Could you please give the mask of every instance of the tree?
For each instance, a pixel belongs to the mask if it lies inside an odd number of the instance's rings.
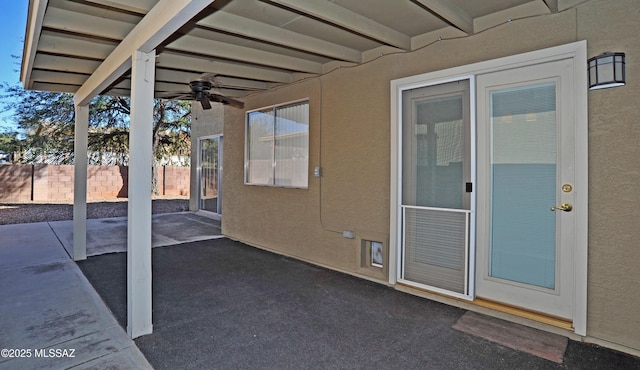
[[[0,105],[4,111],[13,110],[13,118],[25,137],[22,144],[30,150],[31,158],[25,158],[25,162],[33,162],[36,158],[50,158],[57,163],[64,164],[73,162],[73,147],[75,116],[73,94],[25,90],[20,86],[10,86],[5,83],[1,86],[5,93],[0,96]],[[126,97],[110,96],[96,96],[90,104],[88,147],[90,153],[89,164],[103,164],[107,153],[119,165],[125,165],[127,161],[129,136],[130,99]],[[153,152],[154,166],[174,156],[188,156],[190,152],[190,130],[191,102],[154,99]],[[157,195],[157,181],[154,170],[153,189]]]
[[[17,131],[9,130],[5,130],[2,132],[0,132],[0,163],[13,161],[13,155],[16,151],[21,145],[21,141],[19,135]]]

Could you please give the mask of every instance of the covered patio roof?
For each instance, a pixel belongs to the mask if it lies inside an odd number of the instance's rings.
[[[73,252],[75,260],[86,259],[86,216],[88,104],[95,95],[131,96],[128,220],[128,333],[133,337],[151,333],[151,185],[153,98],[175,96],[190,92],[189,82],[200,77],[212,82],[215,93],[240,99],[248,94],[319,75],[344,66],[355,66],[389,54],[410,52],[443,39],[469,36],[514,19],[561,11],[583,0],[264,0],[30,0],[20,81],[26,89],[73,93],[76,107],[75,139]]]
[[[156,50],[155,97],[165,97],[189,91],[188,81],[203,77],[212,81],[217,92],[232,97],[242,97],[250,93],[323,73],[339,67],[359,64],[389,53],[411,51],[442,38],[470,35],[514,18],[555,12],[574,5],[578,0],[379,0],[375,1],[345,0],[212,0],[197,9],[184,12],[183,17],[166,14],[180,8],[177,3],[196,3],[194,1],[121,0],[30,0],[21,76],[25,89],[77,93],[90,97],[95,94],[131,95],[131,64],[113,65],[119,47],[137,40]],[[145,25],[144,18],[153,21]]]

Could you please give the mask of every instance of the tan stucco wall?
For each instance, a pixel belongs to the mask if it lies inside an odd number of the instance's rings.
[[[198,149],[198,138],[215,135],[219,135],[223,134],[224,118],[224,112],[223,105],[219,103],[212,103],[212,109],[208,110],[203,110],[198,102],[193,102],[192,107],[191,138],[191,158],[190,191],[190,202],[189,206],[191,211],[196,211],[198,207],[197,202],[198,191],[197,174],[198,160],[199,156]]]
[[[361,239],[381,241],[388,247],[390,181],[390,80],[398,78],[549,47],[587,39],[590,57],[608,50],[627,52],[627,86],[589,93],[590,196],[588,336],[640,350],[640,298],[635,293],[640,277],[640,214],[637,210],[640,186],[640,103],[640,66],[635,61],[640,59],[640,3],[636,0],[599,0],[557,14],[518,20],[495,27],[470,37],[442,41],[411,53],[384,56],[362,66],[342,69],[286,87],[246,98],[246,110],[304,98],[310,99],[310,168],[308,189],[285,189],[244,185],[244,112],[236,109],[225,109],[224,188],[223,233],[232,238],[325,266],[384,282],[387,272],[361,267]],[[356,239],[342,238],[342,230],[355,231]],[[322,178],[313,177],[313,169],[322,166]]]
[[[636,0],[621,1],[598,1],[580,8],[577,36],[588,40],[589,57],[607,51],[622,51],[626,53],[627,85],[623,87],[589,92],[589,198],[588,333],[593,336],[640,349],[640,298],[637,293],[640,280],[640,173],[640,62],[640,2]]]

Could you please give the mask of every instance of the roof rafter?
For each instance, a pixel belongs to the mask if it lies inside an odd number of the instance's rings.
[[[270,43],[311,53],[351,62],[361,62],[362,56],[360,51],[349,48],[343,46],[278,27],[263,23],[222,11],[217,12],[197,22],[198,25]]]
[[[85,0],[85,1],[96,4],[114,8],[128,11],[141,14],[146,14],[157,2],[157,0]]]
[[[186,84],[190,81],[201,78],[201,73],[192,72],[180,71],[173,70],[160,67],[157,67],[155,76],[157,81],[167,82],[182,83]]]
[[[265,81],[277,83],[289,83],[293,81],[289,73],[280,71],[272,70],[234,63],[180,55],[174,52],[169,52],[165,51],[157,57],[157,66],[167,68],[184,69],[186,65],[190,69],[200,71],[204,73],[211,73],[221,75]]]
[[[34,82],[47,83],[60,83],[68,85],[74,85],[78,86],[84,84],[88,77],[88,74],[71,73],[61,72],[47,71],[46,73],[42,71],[33,69],[32,74],[32,79]]]
[[[276,68],[285,69],[294,71],[318,74],[322,72],[322,65],[319,63],[302,59],[256,49],[203,38],[185,35],[165,47],[168,49],[198,54],[207,51],[206,55],[233,60],[239,60],[248,63],[270,66]]]
[[[315,0],[269,0],[267,1],[311,16],[325,22],[367,37],[385,44],[405,50],[411,50],[411,42],[410,37],[406,35],[355,12],[340,6],[332,2],[323,2]]]
[[[197,22],[198,25],[245,37],[267,42],[298,50],[341,60],[358,63],[362,60],[361,52],[350,48],[281,28],[219,10],[213,14]],[[153,6],[154,0],[86,0],[92,3],[143,14]]]
[[[99,66],[100,62],[91,60],[74,58],[64,56],[50,55],[41,53],[36,56],[33,66],[34,69],[57,71],[63,72],[82,73],[90,75]]]
[[[91,36],[116,40],[121,40],[125,38],[136,25],[135,24],[93,16],[50,6],[47,10],[48,16],[42,26],[52,29]]]
[[[468,34],[473,34],[474,32],[473,19],[467,12],[460,8],[450,1],[442,0],[413,0],[428,9],[455,27]]]
[[[32,89],[36,90],[45,91],[49,91],[69,93],[74,93],[77,89],[77,85],[67,85],[60,83],[44,83],[33,81]]]
[[[229,77],[214,77],[214,86],[217,86],[231,88],[236,88],[250,90],[265,90],[270,87],[267,83],[260,81],[256,81],[244,79]]]
[[[113,43],[100,43],[93,41],[77,39],[73,39],[60,35],[60,36],[49,33],[43,33],[40,39],[39,51],[44,52],[69,56],[88,58],[100,59],[104,60],[112,52],[116,45]]]
[[[249,90],[264,90],[269,88],[269,83],[247,79],[231,77],[215,76],[213,78],[209,78],[200,73],[189,72],[172,70],[163,68],[156,68],[156,81],[163,82],[183,84],[186,87],[190,81],[197,79],[206,78],[212,80],[214,86],[226,88],[235,88]]]
[[[155,97],[165,99],[171,99],[178,95],[184,95],[189,94],[191,90],[188,85],[162,82],[156,82]],[[241,97],[244,91],[231,88],[218,88],[214,87],[212,91],[230,97]],[[125,96],[130,94],[131,86],[131,82],[130,78],[125,78],[112,88],[116,90],[123,92]],[[180,99],[183,100],[190,100],[188,99]]]
[[[133,54],[137,51],[148,53],[152,51],[186,23],[215,0],[160,0],[115,49],[77,91],[74,98],[77,105],[86,105],[96,95],[100,93],[119,78],[130,68]]]
[[[558,7],[558,0],[543,0],[545,4],[549,9],[552,12],[557,12],[559,8]]]

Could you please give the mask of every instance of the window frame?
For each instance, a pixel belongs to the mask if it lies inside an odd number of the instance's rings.
[[[309,97],[262,107],[246,111],[245,113],[244,156],[244,185],[271,187],[276,188],[303,189],[308,189],[309,183],[309,142],[310,122],[307,122],[306,140],[307,152],[307,170],[305,174],[306,182],[304,186],[300,185],[291,185],[277,184],[275,173],[277,164],[276,151],[276,138],[275,136],[277,120],[277,113],[278,109],[299,105],[307,105],[307,115],[310,121],[309,114],[310,100]],[[271,183],[265,183],[249,182],[250,138],[249,118],[251,114],[256,112],[269,112],[273,118],[272,150],[271,155],[272,170]]]

